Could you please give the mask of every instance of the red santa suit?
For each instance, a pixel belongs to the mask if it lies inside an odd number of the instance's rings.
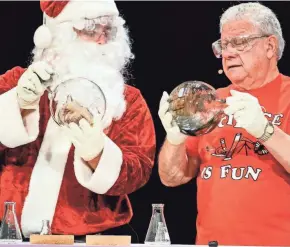
[[[49,101],[47,93],[42,96],[39,105],[39,109],[22,117],[16,94],[16,87],[19,79],[26,69],[15,67],[0,77],[0,157],[2,170],[0,176],[0,215],[3,215],[3,205],[5,201],[16,201],[16,213],[24,236],[28,237],[32,233],[39,232],[44,219],[51,221],[52,233],[82,235],[99,232],[128,223],[133,215],[132,209],[127,194],[134,192],[145,184],[149,179],[154,162],[156,142],[153,121],[146,103],[139,90],[126,84],[124,93],[126,104],[126,110],[120,119],[113,121],[105,131],[106,136],[104,148],[99,162],[95,171],[91,171],[81,158],[75,155],[74,147],[59,130],[59,128],[50,116]]]

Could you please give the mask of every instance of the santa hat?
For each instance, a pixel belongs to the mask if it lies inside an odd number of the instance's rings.
[[[50,1],[41,0],[40,3],[41,10],[43,11],[44,21],[43,25],[39,27],[36,31],[34,35],[34,42],[36,47],[44,49],[49,47],[52,40],[52,36],[50,31],[48,27],[50,23],[51,24],[57,24],[62,22],[78,20],[86,18],[89,19],[95,18],[106,15],[118,15],[119,13],[114,0],[69,0],[65,1],[55,0],[48,0]]]

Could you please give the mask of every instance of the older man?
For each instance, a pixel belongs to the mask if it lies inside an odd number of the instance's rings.
[[[3,206],[5,201],[16,201],[16,211],[24,236],[29,237],[31,233],[40,233],[43,220],[49,220],[53,234],[66,234],[83,235],[101,232],[127,224],[132,216],[132,208],[127,194],[131,193],[145,185],[150,176],[155,154],[155,136],[154,127],[150,112],[139,90],[126,84],[126,79],[123,75],[129,62],[133,57],[131,52],[130,41],[124,21],[119,15],[118,10],[113,0],[89,1],[41,1],[41,8],[44,13],[45,24],[36,31],[34,39],[36,46],[33,51],[33,61],[27,70],[16,66],[0,77],[0,130],[1,154],[0,215],[3,215]],[[51,118],[48,95],[45,89],[48,84],[53,89],[66,77],[85,77],[96,82],[102,88],[106,98],[106,110],[104,118],[96,117],[92,124],[87,117],[75,122],[64,116],[68,125],[63,127],[58,126]],[[75,89],[81,91],[82,83],[80,82]],[[84,96],[89,98],[90,92],[85,92]]]
[[[243,3],[232,7],[224,12],[220,20],[221,39],[212,44],[215,55],[222,58],[223,70],[231,82],[230,86],[217,90],[220,97],[225,98],[228,106],[224,111],[226,113],[215,130],[210,133],[200,137],[188,137],[183,135],[172,121],[172,116],[168,111],[168,94],[164,93],[160,103],[159,115],[166,131],[167,136],[159,156],[159,171],[162,183],[168,186],[177,186],[186,183],[197,176],[197,193],[198,211],[196,244],[206,244],[210,241],[216,240],[223,245],[274,245],[281,246],[290,244],[290,159],[289,155],[290,137],[290,78],[280,73],[277,64],[283,53],[284,43],[280,24],[275,15],[270,9],[258,3]]]

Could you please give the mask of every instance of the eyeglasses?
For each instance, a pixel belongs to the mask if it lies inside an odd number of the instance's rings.
[[[231,44],[231,48],[236,51],[234,52],[240,53],[245,52],[251,50],[254,45],[253,41],[256,39],[267,37],[271,36],[269,35],[249,35],[245,36],[240,36],[232,38],[233,39],[223,41],[220,39],[216,41],[212,44],[212,47],[214,54],[217,58],[221,58],[222,56],[222,52],[228,49],[228,45]]]
[[[112,40],[115,39],[117,32],[117,28],[115,24],[115,18],[111,16],[103,16],[93,19],[83,19],[78,21],[73,22],[73,27],[80,32],[85,35],[89,36],[100,37],[104,33],[108,40]]]

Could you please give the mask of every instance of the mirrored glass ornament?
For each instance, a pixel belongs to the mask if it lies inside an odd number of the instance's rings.
[[[216,91],[213,87],[206,83],[201,81],[188,81],[179,85],[170,93],[169,100],[169,111],[173,117],[173,121],[177,124],[180,129],[181,133],[191,136],[200,136],[209,133],[216,128],[222,117],[224,115],[223,110],[226,106],[224,99],[221,99],[217,96]]]
[[[106,108],[106,101],[105,96],[101,88],[95,83],[85,78],[81,78],[76,78],[70,79],[61,83],[54,89],[49,91],[50,105],[50,111],[53,118],[56,123],[60,126],[66,125],[72,122],[79,124],[80,119],[85,118],[92,126],[93,120],[99,114],[102,118],[105,114]]]

